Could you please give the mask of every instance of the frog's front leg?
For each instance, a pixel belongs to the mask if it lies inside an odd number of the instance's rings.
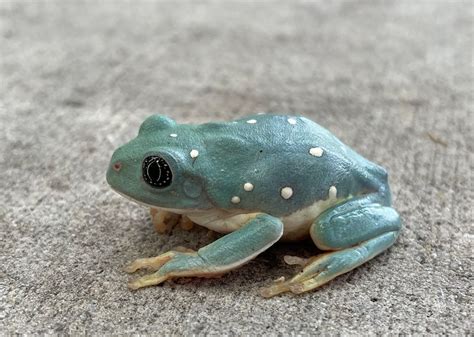
[[[261,294],[265,297],[270,297],[283,292],[290,291],[294,293],[302,293],[318,287],[338,276],[351,270],[368,261],[388,248],[395,242],[401,227],[401,223],[398,213],[393,209],[375,201],[374,195],[368,195],[338,205],[326,211],[318,217],[312,226],[310,232],[311,236],[317,247],[323,250],[332,250],[332,252],[317,256],[309,260],[301,272],[288,281],[276,283],[266,288],[262,289]]]
[[[195,252],[170,251],[155,258],[148,259],[149,264],[141,264],[158,270],[154,273],[143,277],[129,283],[129,288],[134,289],[159,284],[169,279],[177,277],[210,277],[222,274],[240,266],[264,251],[281,238],[283,231],[283,224],[279,219],[265,214],[261,214],[248,221],[248,223],[237,231],[230,233]],[[141,266],[132,264],[128,270],[132,272]]]
[[[167,211],[154,208],[150,208],[150,215],[155,229],[158,233],[163,234],[170,232],[173,227],[180,221],[180,215]]]
[[[158,233],[163,234],[170,232],[175,225],[179,222],[182,229],[186,230],[190,230],[193,228],[194,224],[187,216],[173,213],[168,211],[156,209],[157,208],[150,208],[150,214],[153,224],[155,228]]]

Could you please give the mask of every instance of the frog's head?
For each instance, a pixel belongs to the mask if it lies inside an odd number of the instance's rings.
[[[107,172],[107,181],[115,191],[139,203],[161,208],[186,209],[206,209],[211,207],[203,187],[203,179],[192,171],[193,159],[189,152],[188,143],[192,142],[194,137],[188,126],[180,126],[170,118],[158,115],[153,115],[145,120],[141,126],[137,137],[119,148],[114,152]],[[175,138],[175,132],[180,134],[179,140]]]

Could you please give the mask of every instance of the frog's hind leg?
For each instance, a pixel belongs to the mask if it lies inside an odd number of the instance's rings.
[[[401,227],[401,222],[398,213],[392,208],[373,201],[373,197],[366,197],[357,198],[335,206],[321,214],[312,225],[310,232],[312,238],[318,248],[333,251],[312,258],[306,263],[302,271],[291,279],[285,282],[279,282],[261,290],[261,294],[265,297],[270,297],[280,293],[290,291],[294,293],[302,293],[316,288],[326,283],[334,278],[351,270],[368,261],[388,248],[395,242]]]

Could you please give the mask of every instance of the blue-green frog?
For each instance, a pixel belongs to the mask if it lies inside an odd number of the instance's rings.
[[[300,293],[312,290],[368,261],[388,248],[395,242],[401,228],[400,215],[391,207],[391,195],[385,170],[356,153],[323,127],[304,117],[287,115],[259,114],[232,121],[197,125],[179,124],[169,117],[154,115],[146,119],[141,126],[137,137],[114,151],[107,173],[107,181],[114,190],[136,202],[151,208],[164,216],[158,217],[160,222],[179,216],[225,235],[196,251],[180,248],[155,257],[138,259],[126,268],[127,273],[146,269],[154,272],[128,283],[131,290],[158,284],[170,279],[181,277],[211,277],[221,275],[248,262],[280,240],[301,240],[310,238],[319,249],[327,252],[309,259],[285,255],[286,263],[303,265],[302,271],[288,280],[282,278],[261,289],[262,296],[269,297],[285,292]]]

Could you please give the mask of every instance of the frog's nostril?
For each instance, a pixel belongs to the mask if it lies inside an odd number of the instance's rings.
[[[119,162],[115,162],[112,166],[115,171],[118,172],[121,170],[122,166],[123,165]]]

